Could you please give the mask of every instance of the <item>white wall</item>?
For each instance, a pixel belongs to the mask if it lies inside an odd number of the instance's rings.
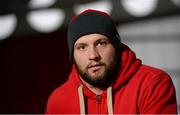
[[[180,16],[174,16],[172,17],[167,17],[156,19],[148,20],[144,20],[136,22],[120,25],[117,28],[123,42],[125,43],[136,52],[137,57],[138,57],[142,60],[144,64],[146,64],[163,69],[164,70],[169,73],[174,83],[176,89],[178,105],[178,112],[180,113],[180,60],[180,31]]]

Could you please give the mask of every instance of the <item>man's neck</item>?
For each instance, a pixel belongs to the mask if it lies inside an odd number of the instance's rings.
[[[102,93],[102,89],[95,87],[91,85],[82,79],[80,78],[85,85],[94,93],[97,95],[100,95]]]

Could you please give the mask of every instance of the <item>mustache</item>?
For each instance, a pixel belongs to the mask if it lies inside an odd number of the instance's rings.
[[[102,62],[91,62],[85,67],[87,68],[91,68],[97,66],[106,66],[106,64]]]

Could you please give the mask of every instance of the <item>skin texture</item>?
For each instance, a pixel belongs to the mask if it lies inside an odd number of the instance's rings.
[[[116,52],[114,46],[110,43],[108,38],[106,36],[99,34],[94,33],[96,34],[91,34],[85,35],[81,37],[75,42],[74,47],[74,59],[76,67],[80,75],[82,80],[89,86],[95,87],[100,89],[101,88],[102,88],[112,81],[112,74],[114,71],[116,66],[115,64],[116,56]]]

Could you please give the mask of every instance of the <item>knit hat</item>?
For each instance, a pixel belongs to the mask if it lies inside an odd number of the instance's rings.
[[[116,50],[118,50],[121,42],[120,37],[117,31],[112,19],[107,13],[95,10],[88,9],[90,10],[86,10],[78,15],[73,17],[68,27],[68,44],[70,56],[70,60],[73,61],[73,55],[74,45],[75,43],[81,36],[94,33],[98,33],[107,36],[110,42],[112,43]]]

